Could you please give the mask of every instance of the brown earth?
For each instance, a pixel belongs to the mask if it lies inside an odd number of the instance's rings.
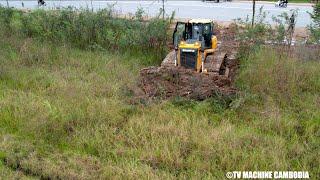
[[[160,67],[152,67],[146,68],[141,70],[141,87],[147,97],[155,97],[168,98],[178,96],[185,97],[193,99],[202,100],[209,97],[213,96],[217,94],[227,95],[231,95],[236,93],[236,89],[231,86],[231,81],[228,77],[221,75],[212,74],[198,73],[191,69],[186,69],[182,67],[177,67],[173,66],[168,68]]]

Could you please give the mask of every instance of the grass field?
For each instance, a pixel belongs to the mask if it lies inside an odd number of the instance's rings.
[[[104,179],[108,178],[123,179],[223,179],[228,171],[257,170],[261,171],[274,170],[293,170],[308,171],[312,179],[320,179],[320,93],[320,62],[318,57],[304,61],[293,58],[289,58],[270,49],[260,48],[241,59],[241,66],[236,84],[241,93],[231,101],[221,96],[199,102],[178,98],[162,101],[133,103],[133,92],[137,87],[139,69],[151,64],[157,65],[160,60],[157,55],[140,52],[101,50],[86,49],[71,43],[46,41],[36,36],[23,36],[19,33],[8,33],[3,29],[0,33],[0,179],[24,178],[29,179]]]

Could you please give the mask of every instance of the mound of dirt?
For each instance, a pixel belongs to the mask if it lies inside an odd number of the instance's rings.
[[[231,95],[236,93],[236,89],[231,87],[231,79],[225,76],[218,75],[213,73],[203,74],[205,73],[198,73],[193,70],[180,67],[170,66],[172,67],[159,67],[151,67],[140,70],[141,82],[140,86],[147,97],[157,97],[168,98],[177,96],[191,98],[191,99],[202,100],[217,94],[227,95]]]

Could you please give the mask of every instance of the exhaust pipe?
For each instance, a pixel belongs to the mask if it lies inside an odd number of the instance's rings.
[[[177,48],[175,48],[174,61],[174,65],[177,66]]]
[[[204,62],[205,56],[204,58],[205,54],[206,53],[203,53],[202,58],[201,66],[202,70],[201,68],[202,73],[203,73],[205,69],[204,68]]]
[[[204,72],[204,62],[202,60],[202,72]]]

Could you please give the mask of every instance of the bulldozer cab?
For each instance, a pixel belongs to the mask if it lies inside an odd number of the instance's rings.
[[[173,37],[173,42],[175,49],[177,49],[179,44],[181,41],[185,41],[186,37],[186,24],[188,23],[182,22],[177,22],[174,30]]]
[[[196,42],[200,42],[201,44],[201,48],[202,52],[203,50],[211,48],[211,38],[213,34],[214,36],[213,30],[213,26],[214,28],[213,22],[210,20],[191,20],[187,22],[177,22],[173,35],[173,43],[175,48],[177,49],[181,41],[185,41],[189,44],[195,43]]]
[[[194,19],[187,22],[177,22],[173,35],[173,42],[175,49],[175,66],[183,66],[187,68],[194,68],[197,72],[204,71],[204,62],[208,54],[212,53],[216,50],[217,46],[217,39],[214,35],[213,31],[214,25],[212,20],[206,19]]]

